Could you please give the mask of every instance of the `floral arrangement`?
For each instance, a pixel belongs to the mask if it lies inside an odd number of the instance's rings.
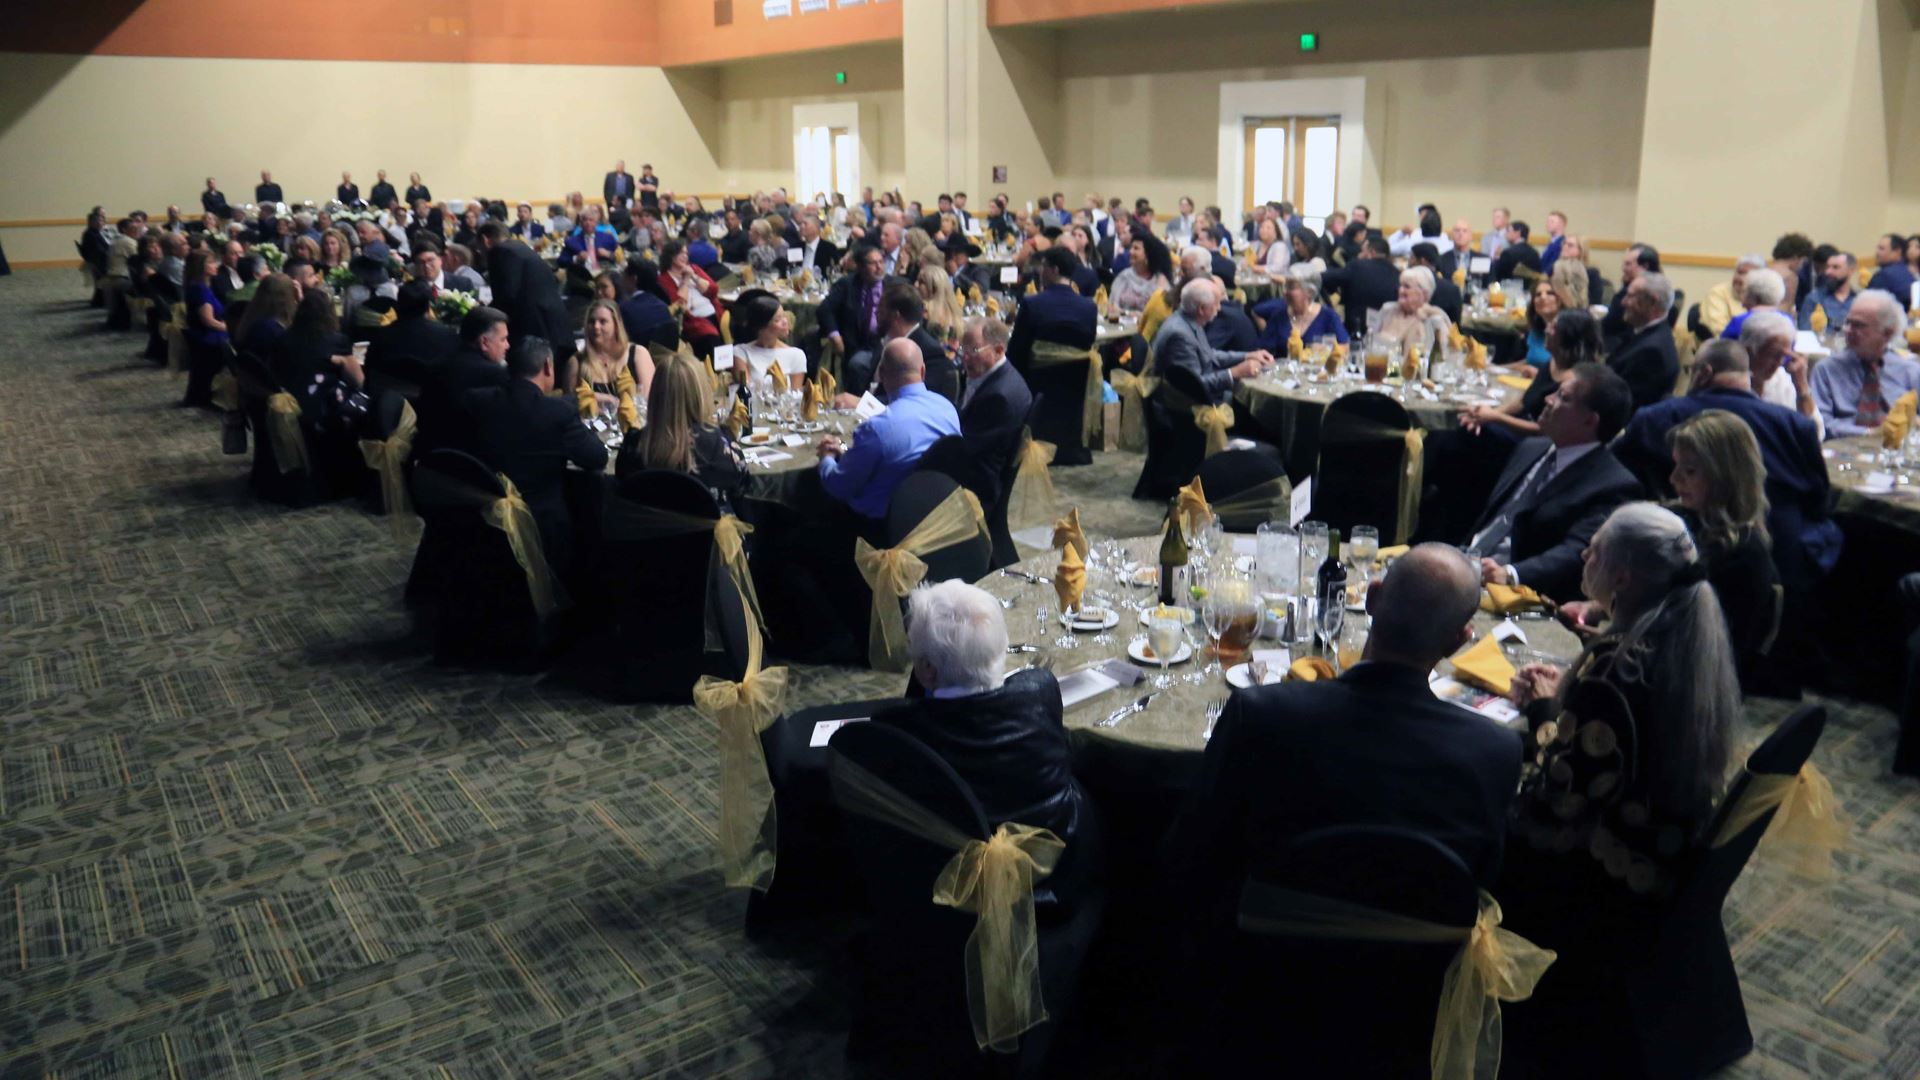
[[[437,319],[444,322],[458,322],[478,304],[478,299],[474,294],[456,290],[442,290],[432,300],[432,309]]]
[[[278,245],[272,242],[261,242],[254,247],[254,254],[258,255],[273,272],[280,272],[286,260],[286,255]]]
[[[357,283],[357,278],[350,268],[344,263],[330,269],[327,273],[325,279],[327,284],[337,293]]]

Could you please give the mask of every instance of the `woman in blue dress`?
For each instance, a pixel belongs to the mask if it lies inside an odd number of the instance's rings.
[[[1257,347],[1278,355],[1286,355],[1289,339],[1297,334],[1305,345],[1323,337],[1331,337],[1340,344],[1348,344],[1349,335],[1340,316],[1320,300],[1318,284],[1301,276],[1293,276],[1286,279],[1281,296],[1264,301],[1254,307],[1253,314],[1264,325]]]

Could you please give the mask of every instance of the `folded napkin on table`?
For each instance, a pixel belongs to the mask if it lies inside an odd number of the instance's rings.
[[[1476,339],[1469,338],[1467,342],[1467,353],[1464,362],[1467,369],[1476,371],[1483,370],[1487,367],[1488,361],[1485,344]]]
[[[1052,579],[1062,613],[1077,609],[1086,583],[1084,563],[1076,549],[1069,543],[1062,551],[1061,557]]]
[[[784,391],[789,388],[789,380],[777,360],[770,363],[768,374],[776,389]]]
[[[1497,614],[1509,615],[1536,609],[1547,609],[1551,605],[1533,589],[1525,585],[1511,586],[1494,583],[1487,583],[1480,604],[1482,610]]]
[[[1179,489],[1177,496],[1177,506],[1189,537],[1206,528],[1213,516],[1205,494],[1201,478],[1196,476],[1191,482]]]
[[[809,382],[804,385],[802,404],[802,420],[812,422],[817,419],[818,411],[822,404],[821,391],[818,384]]]
[[[832,373],[823,366],[819,370],[815,381],[819,388],[821,402],[824,405],[832,402],[837,388],[837,381]]]
[[[751,417],[744,399],[736,398],[726,421],[726,429],[737,439],[751,427]]]
[[[1884,449],[1896,450],[1901,447],[1915,419],[1916,408],[1920,406],[1920,395],[1913,391],[1907,391],[1898,398],[1890,409],[1881,429]]]
[[[1056,548],[1073,548],[1084,562],[1089,550],[1088,542],[1081,524],[1079,511],[1076,506],[1064,517],[1055,522],[1050,545]]]
[[[1406,554],[1411,549],[1409,544],[1399,544],[1380,548],[1377,553],[1378,560],[1382,563]]]
[[[1472,646],[1451,659],[1455,678],[1502,696],[1509,694],[1515,669],[1501,651],[1499,643],[1490,635],[1483,637]]]
[[[1502,385],[1515,389],[1526,390],[1531,384],[1532,380],[1519,375],[1503,374],[1496,377],[1496,381]]]

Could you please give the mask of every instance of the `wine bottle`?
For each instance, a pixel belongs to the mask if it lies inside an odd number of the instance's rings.
[[[1180,520],[1179,501],[1177,497],[1170,501],[1166,524],[1158,557],[1160,574],[1160,603],[1165,606],[1180,606],[1182,602],[1176,590],[1179,571],[1189,562],[1189,553]]]
[[[1338,529],[1330,529],[1328,553],[1317,572],[1317,595],[1320,618],[1323,628],[1344,614],[1345,608],[1348,572],[1340,556],[1340,533]]]

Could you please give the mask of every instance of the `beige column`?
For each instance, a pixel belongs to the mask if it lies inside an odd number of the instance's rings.
[[[1778,235],[1794,230],[1862,252],[1869,251],[1888,211],[1890,135],[1905,87],[1909,16],[1901,0],[1656,0],[1650,47],[1634,236],[1676,253],[1719,255],[1768,250]]]
[[[1008,190],[1018,204],[1056,183],[1051,157],[1060,145],[1060,87],[1055,67],[1058,33],[1050,29],[993,31],[986,26],[987,0],[903,0],[903,83],[907,197],[920,199],[929,207],[940,192],[966,191],[976,213],[996,190]],[[1004,184],[991,180],[995,165],[1008,169]]]

